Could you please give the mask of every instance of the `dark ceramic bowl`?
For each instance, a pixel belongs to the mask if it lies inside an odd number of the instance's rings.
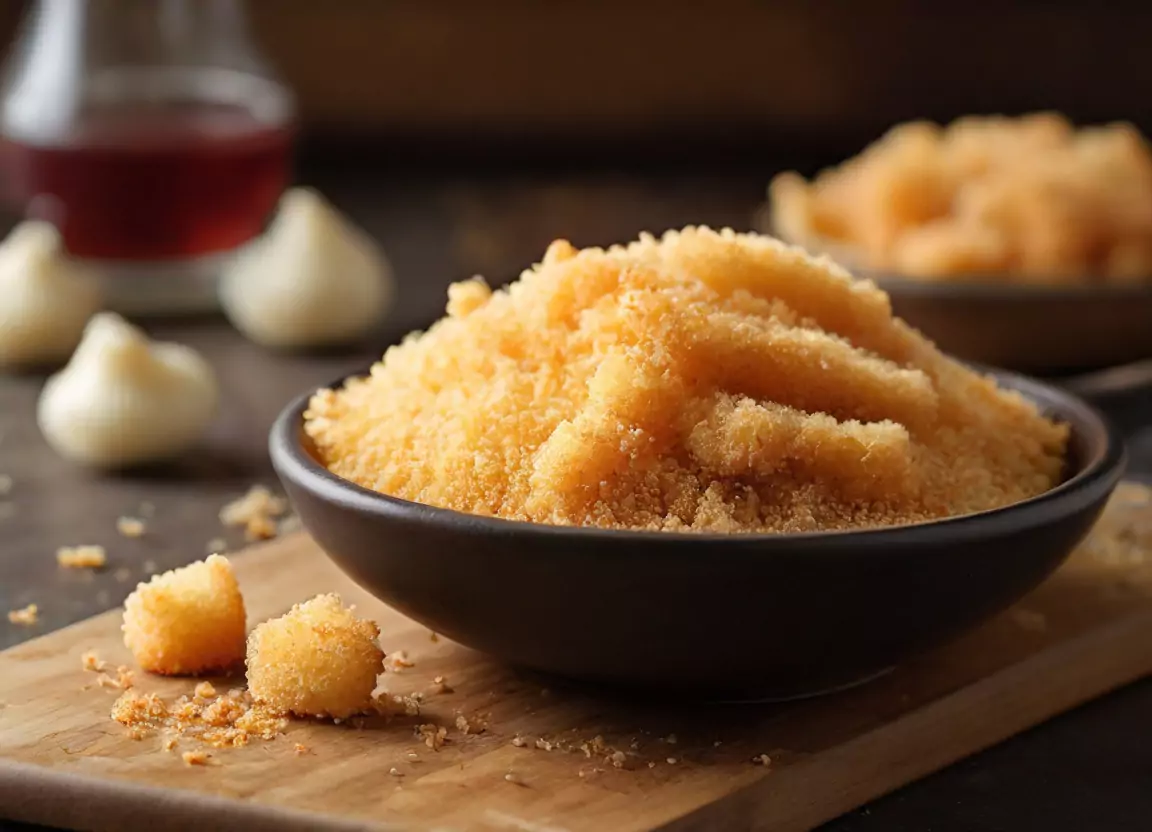
[[[894,313],[927,335],[945,352],[966,360],[1038,375],[1051,375],[1074,371],[1086,371],[1135,362],[1152,357],[1152,287],[1082,286],[1053,287],[984,282],[925,282],[881,274],[857,273],[874,279],[890,296]]]
[[[1093,408],[1069,394],[1027,379],[999,374],[999,383],[1018,390],[1072,428],[1067,480],[1048,493],[1009,507],[928,524],[866,531],[785,535],[711,535],[614,531],[541,525],[475,516],[380,495],[332,475],[316,461],[301,427],[306,396],[288,406],[271,431],[272,461],[305,527],[336,563],[361,586],[406,615],[459,642],[517,665],[597,685],[658,691],[659,695],[743,700],[793,697],[833,690],[869,678],[968,629],[1016,601],[1056,569],[1092,525],[1123,471],[1123,445]]]

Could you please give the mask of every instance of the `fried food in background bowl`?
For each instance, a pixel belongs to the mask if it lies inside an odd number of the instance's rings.
[[[1020,117],[966,117],[944,127],[922,121],[900,125],[852,159],[807,181],[792,171],[774,178],[760,223],[788,241],[833,255],[856,273],[877,280],[891,295],[896,313],[932,337],[941,348],[960,357],[1035,373],[1090,369],[1152,357],[1152,148],[1133,126],[1121,123],[1078,129],[1057,113],[1041,113]]]

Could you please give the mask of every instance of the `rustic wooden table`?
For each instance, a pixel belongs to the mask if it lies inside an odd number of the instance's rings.
[[[310,178],[385,243],[401,284],[401,301],[388,326],[374,342],[346,352],[321,356],[274,354],[246,343],[218,318],[150,324],[159,337],[181,341],[202,350],[218,370],[225,393],[221,415],[203,448],[178,464],[128,476],[99,476],[78,471],[48,451],[34,424],[34,408],[42,377],[0,378],[0,472],[13,478],[11,493],[0,499],[0,611],[37,602],[42,613],[39,625],[21,628],[0,619],[0,649],[120,604],[146,567],[169,568],[203,556],[208,540],[225,535],[217,520],[218,507],[256,482],[275,484],[264,446],[266,431],[281,406],[296,394],[366,365],[400,334],[433,320],[442,308],[446,283],[481,272],[496,282],[514,277],[518,268],[538,257],[552,236],[563,232],[579,245],[629,239],[638,231],[700,222],[744,228],[762,193],[763,173],[693,177],[568,176],[547,178],[430,179],[358,176],[333,169]],[[1152,815],[1152,743],[1152,681],[1133,686],[923,781],[827,826],[829,832],[921,830],[940,832],[1045,828],[1048,832],[1147,829]],[[1131,435],[1135,469],[1152,471],[1152,393],[1113,403],[1112,413]],[[53,555],[58,545],[99,544],[107,546],[112,568],[98,574],[59,571]],[[148,515],[146,536],[130,541],[116,533],[117,517]],[[33,828],[4,822],[0,805],[0,831]]]

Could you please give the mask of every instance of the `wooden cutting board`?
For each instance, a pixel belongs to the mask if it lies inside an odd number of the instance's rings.
[[[1017,607],[956,642],[865,686],[834,696],[776,706],[676,707],[595,698],[520,675],[444,639],[371,599],[342,576],[304,535],[294,535],[239,554],[233,561],[254,623],[320,591],[337,590],[379,621],[386,651],[406,650],[415,666],[384,677],[392,692],[427,691],[423,716],[370,725],[293,722],[284,737],[212,752],[208,766],[187,767],[177,753],[163,751],[159,737],[132,740],[108,715],[118,691],[91,687],[93,675],[82,670],[80,655],[91,649],[113,664],[130,660],[120,641],[118,611],[100,616],[0,653],[0,813],[16,819],[91,830],[336,830],[371,829],[550,832],[634,830],[806,829],[1085,701],[1152,672],[1152,556],[1084,545],[1058,573]],[[1152,541],[1152,505],[1146,492],[1120,491],[1109,510],[1113,522],[1136,526]],[[191,690],[192,682],[137,676],[137,688],[173,698]],[[434,752],[413,735],[418,721],[446,725],[449,743]],[[599,736],[608,747],[625,751],[625,767],[617,769],[599,753],[587,758],[578,746]],[[466,734],[455,726],[458,714],[486,731]],[[435,676],[444,676],[453,692],[433,693]],[[771,755],[769,767],[752,762],[760,754]]]

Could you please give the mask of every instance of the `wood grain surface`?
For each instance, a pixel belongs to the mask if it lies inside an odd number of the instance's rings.
[[[194,746],[186,739],[173,753],[162,750],[160,737],[132,740],[107,714],[119,691],[95,688],[79,657],[89,649],[113,664],[130,660],[120,641],[118,612],[107,613],[0,653],[0,804],[16,819],[87,829],[220,829],[605,830],[806,829],[1152,670],[1152,569],[1149,564],[1108,562],[1086,547],[1022,604],[967,636],[875,682],[840,694],[785,705],[686,706],[603,698],[520,674],[441,638],[372,599],[345,579],[305,535],[296,534],[238,555],[234,560],[253,624],[321,590],[337,590],[380,623],[386,651],[405,650],[415,666],[383,676],[390,693],[425,692],[423,714],[357,724],[295,721],[280,739],[212,752],[209,766],[188,767],[178,753]],[[138,675],[137,688],[171,698],[191,691],[192,682]],[[413,729],[424,722],[446,726],[449,742],[436,752],[423,745]],[[587,757],[578,746],[599,736],[608,748],[625,752],[619,769],[600,750]],[[1114,504],[1114,510],[1148,512],[1148,504]],[[452,691],[439,692],[436,677],[443,676]],[[771,755],[771,766],[754,764],[759,754]]]

